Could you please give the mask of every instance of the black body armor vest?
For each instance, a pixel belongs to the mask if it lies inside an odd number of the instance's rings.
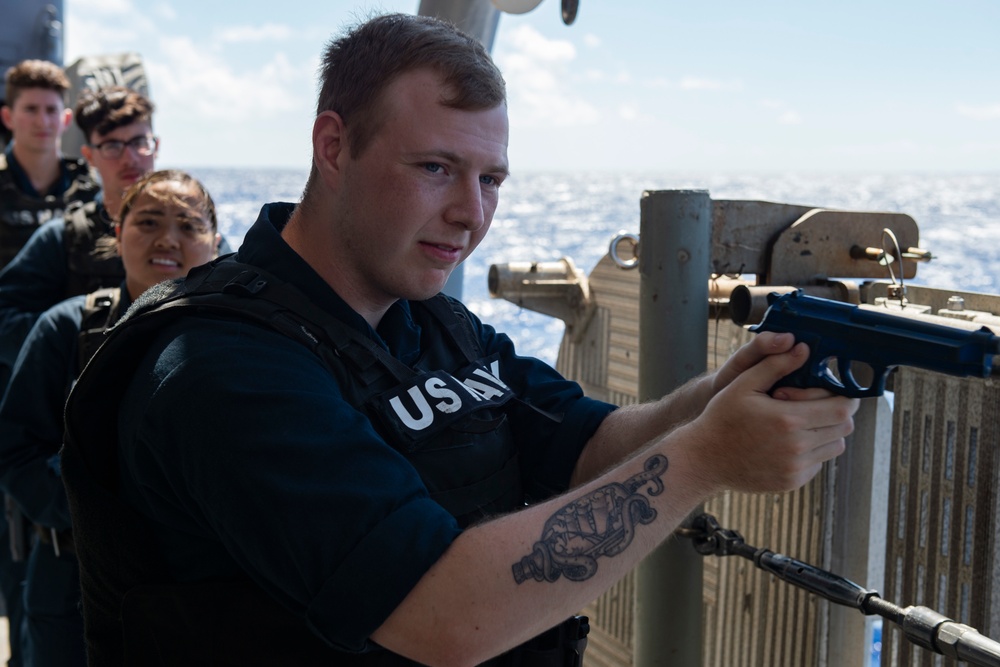
[[[324,360],[348,399],[363,409],[386,440],[413,463],[434,498],[464,525],[493,513],[510,511],[523,504],[517,459],[505,414],[520,403],[497,377],[494,364],[485,359],[462,307],[440,295],[414,306],[414,316],[438,343],[424,354],[414,370],[402,364],[366,336],[330,316],[291,285],[225,257],[193,271],[185,282],[161,285],[145,293],[114,328],[75,386],[66,407],[67,436],[61,460],[80,564],[89,664],[95,667],[127,664],[286,665],[416,665],[412,661],[384,650],[357,655],[334,650],[308,629],[304,621],[283,608],[250,581],[178,585],[171,580],[143,518],[118,500],[117,404],[154,335],[177,316],[192,313],[257,322],[300,341]],[[517,648],[489,665],[566,665],[562,639],[563,625],[545,634],[544,646]]]
[[[125,279],[125,271],[120,256],[113,252],[104,256],[97,256],[94,251],[100,239],[114,236],[113,224],[100,202],[92,201],[87,203],[75,202],[68,206],[64,215],[65,223],[63,234],[64,245],[67,255],[67,268],[65,292],[65,298],[78,295],[88,294],[99,289],[116,287]]]
[[[91,176],[87,165],[83,160],[63,158],[63,166],[70,177],[72,183],[62,196],[49,195],[42,198],[30,196],[18,187],[4,154],[0,152],[0,268],[9,263],[38,227],[53,218],[62,216],[69,203],[77,201],[88,202],[95,198],[100,188]]]

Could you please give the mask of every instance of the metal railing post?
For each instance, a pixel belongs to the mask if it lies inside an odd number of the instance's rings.
[[[646,191],[640,203],[639,401],[655,400],[707,370],[708,279],[710,274],[712,207],[708,191]],[[702,558],[686,540],[670,539],[639,564],[636,577],[636,614],[635,667],[700,667],[702,659]]]

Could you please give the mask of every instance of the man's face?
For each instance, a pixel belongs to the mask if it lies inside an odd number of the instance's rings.
[[[438,103],[446,89],[437,74],[427,69],[403,74],[382,93],[386,120],[359,158],[353,159],[345,149],[338,160],[343,168],[343,179],[336,195],[338,203],[333,252],[343,278],[340,290],[346,285],[366,304],[375,308],[386,307],[399,298],[422,300],[440,292],[452,270],[476,248],[489,229],[498,202],[499,186],[507,175],[508,119],[505,105],[482,111],[455,110]]]
[[[22,91],[17,97],[13,105],[4,107],[2,111],[2,120],[11,132],[19,152],[41,153],[58,151],[59,140],[71,117],[71,111],[65,108],[62,96],[59,92],[37,88],[31,88]]]
[[[110,157],[104,154],[100,147],[108,142],[128,142],[143,136],[153,137],[151,125],[146,122],[138,122],[119,127],[105,134],[93,131],[89,144],[82,147],[81,152],[84,157],[99,173],[106,202],[113,197],[112,203],[120,199],[129,186],[145,174],[153,170],[156,156],[155,150],[149,155],[142,155],[133,147],[125,146],[119,157]]]

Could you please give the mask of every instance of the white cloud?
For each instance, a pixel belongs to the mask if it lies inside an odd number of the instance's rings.
[[[310,101],[302,99],[301,91],[311,89],[302,82],[311,80],[312,71],[294,67],[283,53],[276,53],[268,63],[253,71],[237,72],[215,54],[201,48],[189,39],[182,37],[163,37],[159,43],[163,61],[146,63],[150,78],[155,84],[155,94],[159,108],[172,107],[208,119],[223,119],[235,122],[262,117],[273,117],[284,111],[299,108]]]
[[[889,155],[904,156],[914,156],[923,153],[924,149],[918,143],[908,139],[900,139],[895,141],[869,144],[841,145],[830,147],[830,153],[854,157],[883,157]]]
[[[591,33],[584,34],[583,41],[584,45],[590,48],[596,48],[602,45],[602,41],[600,37]]]
[[[768,110],[776,111],[777,115],[776,119],[779,124],[786,125],[798,125],[802,124],[803,120],[799,112],[791,108],[784,101],[769,99],[765,99],[758,102],[759,106]]]
[[[1000,119],[1000,104],[986,105],[982,106],[960,105],[959,104],[956,109],[959,115],[978,120],[995,120]]]
[[[577,55],[574,45],[566,40],[549,40],[533,28],[525,25],[517,28],[507,35],[498,46],[496,59],[507,81],[511,124],[522,127],[559,127],[589,125],[596,123],[600,117],[598,110],[585,99],[573,86],[579,75],[573,71],[572,65]]]
[[[146,43],[148,36],[156,33],[157,25],[149,16],[134,9],[130,0],[73,0],[66,3],[65,22],[65,49],[64,60],[68,64],[85,55],[117,53],[140,50]]]
[[[153,13],[163,20],[172,21],[176,20],[178,18],[178,14],[172,5],[166,2],[160,2],[152,9]]]
[[[742,90],[742,84],[735,82],[727,82],[704,78],[691,76],[685,76],[680,80],[679,87],[683,90],[727,91]]]
[[[683,77],[680,82],[680,88],[686,90],[721,90],[724,85],[720,82],[712,80],[687,76],[689,77]]]
[[[532,58],[541,63],[564,63],[569,62],[576,58],[576,48],[572,43],[566,40],[560,40],[548,39],[529,25],[522,25],[511,32],[509,38],[515,51]]]
[[[655,120],[650,114],[644,113],[640,107],[630,103],[618,105],[617,114],[620,119],[628,123],[645,122],[651,122]]]
[[[959,153],[964,156],[973,155],[982,155],[995,156],[1000,154],[1000,141],[986,142],[976,141],[974,142],[965,142],[959,146]]]
[[[628,85],[632,83],[633,79],[631,73],[626,70],[621,70],[614,78],[614,82],[620,84]]]
[[[66,13],[78,13],[81,15],[100,14],[107,15],[129,13],[135,13],[136,11],[131,0],[68,0],[65,4]]]
[[[802,118],[798,112],[791,110],[787,110],[779,115],[778,120],[779,123],[785,125],[798,125],[802,123]]]
[[[239,43],[248,42],[277,41],[287,40],[294,35],[293,30],[287,25],[269,23],[259,26],[232,26],[218,32],[216,38],[223,42]]]

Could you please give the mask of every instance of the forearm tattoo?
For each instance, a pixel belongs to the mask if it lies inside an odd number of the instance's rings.
[[[636,524],[648,524],[656,518],[657,514],[641,491],[652,497],[663,492],[664,486],[661,478],[668,466],[668,459],[662,455],[654,455],[645,462],[645,471],[630,478],[623,483],[614,483],[601,487],[563,507],[546,522],[540,540],[535,543],[533,551],[512,566],[515,582],[519,584],[529,579],[553,582],[563,576],[572,581],[581,581],[591,578],[597,571],[597,558],[601,556],[614,556],[624,551],[633,540]]]

